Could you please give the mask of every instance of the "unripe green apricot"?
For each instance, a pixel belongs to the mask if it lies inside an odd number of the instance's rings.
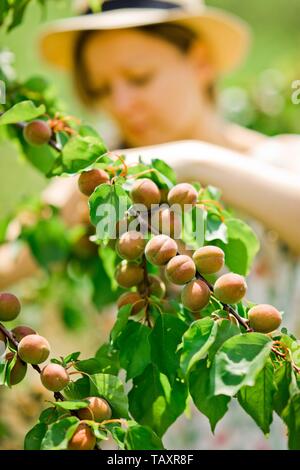
[[[19,314],[21,309],[21,305],[17,297],[14,295],[10,293],[0,293],[0,321],[11,321],[15,319]]]
[[[58,364],[50,363],[43,368],[40,375],[41,381],[45,388],[51,391],[56,392],[60,391],[66,387],[69,383],[70,379],[68,373],[64,367]]]
[[[192,312],[196,312],[204,308],[208,304],[210,297],[210,290],[206,283],[200,279],[196,279],[191,281],[187,284],[184,287],[181,294],[181,299],[184,306]]]
[[[215,246],[208,245],[201,247],[194,252],[193,257],[196,267],[199,272],[203,274],[212,274],[218,272],[224,265],[224,254],[223,250]]]
[[[160,203],[161,197],[160,191],[158,187],[152,180],[145,178],[141,179],[137,179],[133,185],[131,192],[131,196],[133,203],[137,204],[141,204],[145,205],[147,209],[150,209],[152,205]]]
[[[27,363],[34,364],[39,364],[45,361],[48,357],[50,353],[50,346],[46,338],[36,334],[31,334],[33,335],[28,335],[23,338],[20,342],[18,348],[18,354],[23,361]]]
[[[135,286],[139,284],[143,281],[144,277],[144,272],[143,267],[133,262],[128,261],[124,260],[117,265],[115,273],[115,278],[117,282],[121,287],[126,288],[130,288]]]
[[[112,415],[112,411],[108,403],[105,399],[98,397],[89,397],[86,399],[89,403],[88,407],[78,410],[78,417],[83,420],[93,420],[97,422],[101,422],[105,420],[109,420]]]
[[[251,308],[248,312],[249,323],[251,328],[253,328],[254,331],[264,333],[270,333],[277,329],[280,325],[282,320],[281,314],[274,306],[267,304],[260,304]]]
[[[91,429],[86,423],[80,423],[68,444],[68,449],[71,450],[82,450],[84,451],[93,450],[96,444],[96,438]]]
[[[159,210],[151,214],[151,227],[161,233],[169,236],[173,238],[180,238],[181,232],[181,221],[178,215],[173,211],[171,211],[169,207],[165,207],[161,206]]]
[[[168,202],[171,207],[174,204],[178,204],[182,210],[186,210],[192,208],[184,206],[192,205],[196,203],[198,197],[198,193],[192,185],[188,183],[180,183],[175,186],[169,191],[168,198]]]
[[[80,175],[78,182],[79,189],[85,196],[90,196],[93,192],[100,184],[107,183],[111,180],[107,172],[101,169],[91,169],[93,170],[83,171]]]
[[[23,130],[23,134],[24,138],[28,144],[38,146],[43,145],[48,143],[51,137],[52,132],[50,127],[48,123],[42,120],[34,120],[25,125]]]
[[[146,241],[142,233],[133,230],[125,233],[120,237],[116,244],[116,248],[119,255],[123,258],[129,260],[134,260],[142,256],[146,245]]]
[[[132,305],[131,315],[132,314],[133,315],[137,314],[145,307],[146,303],[145,301],[139,293],[135,292],[126,292],[120,296],[117,302],[118,309],[119,309],[125,305],[129,305],[128,304]]]
[[[147,244],[145,248],[145,254],[147,259],[151,264],[160,266],[166,264],[170,259],[176,255],[177,251],[177,245],[175,241],[166,235],[158,235],[152,238]]]
[[[18,342],[20,342],[22,338],[28,335],[36,334],[36,332],[31,328],[27,326],[20,325],[12,329],[11,331]]]
[[[181,285],[185,284],[190,281],[194,278],[196,273],[196,269],[194,261],[188,256],[184,255],[178,255],[170,259],[166,267],[166,276],[169,281],[175,284]]]
[[[17,357],[16,361],[10,373],[9,384],[11,386],[15,385],[21,382],[24,378],[26,374],[27,368],[27,364],[21,361],[19,357]],[[10,362],[14,357],[14,353],[10,352],[8,353],[7,353],[5,357],[6,361]]]
[[[235,273],[229,273],[223,275],[216,280],[214,287],[214,294],[218,300],[224,303],[229,304],[233,304],[238,302],[245,296],[247,289],[247,285],[244,277]]]

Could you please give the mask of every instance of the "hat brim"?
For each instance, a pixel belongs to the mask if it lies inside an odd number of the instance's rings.
[[[90,30],[100,30],[123,29],[159,23],[178,23],[189,27],[205,40],[209,47],[212,61],[217,73],[226,73],[237,67],[247,54],[251,36],[248,25],[240,19],[219,9],[205,7],[202,11],[190,12],[149,9],[129,9],[115,10],[96,14],[79,16],[60,20],[48,24],[40,36],[40,48],[42,57],[51,64],[63,70],[73,70],[73,52],[77,37],[81,31]]]

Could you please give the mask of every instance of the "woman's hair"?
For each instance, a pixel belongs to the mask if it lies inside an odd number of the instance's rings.
[[[182,25],[174,24],[153,24],[132,28],[132,29],[156,36],[169,42],[175,46],[184,53],[187,53],[192,45],[200,37],[194,31]],[[85,46],[92,35],[100,32],[97,30],[89,30],[79,33],[74,50],[74,54],[73,61],[74,65],[73,76],[75,89],[81,100],[87,107],[93,107],[95,97],[92,91],[88,87],[86,79],[86,72],[83,59]],[[207,95],[213,104],[215,101],[215,85],[213,83],[208,86]]]

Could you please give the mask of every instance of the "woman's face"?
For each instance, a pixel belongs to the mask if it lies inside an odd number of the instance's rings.
[[[93,91],[98,106],[108,113],[117,124],[126,143],[131,146],[146,146],[176,140],[193,138],[193,129],[199,125],[204,96],[200,89],[204,87],[204,80],[199,69],[199,61],[195,60],[192,55],[183,54],[178,48],[163,39],[135,30],[119,30],[116,31],[97,32],[91,36],[85,47],[83,59],[89,88]]]

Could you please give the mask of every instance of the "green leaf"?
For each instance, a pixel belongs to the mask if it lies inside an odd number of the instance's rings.
[[[126,394],[125,394],[123,385],[119,378],[113,375],[107,374],[98,374],[90,376],[90,392],[88,396],[98,396],[102,397],[107,400],[111,407],[113,413],[113,417],[120,418],[122,417],[127,418],[128,416],[128,400]]]
[[[183,344],[181,358],[181,367],[184,373],[187,374],[193,365],[198,361],[204,358],[207,354],[209,349],[214,342],[216,337],[218,326],[216,322],[207,316],[206,318],[193,322],[183,336]]]
[[[160,315],[156,321],[149,338],[151,349],[151,355],[152,363],[158,367],[159,371],[165,374],[172,383],[175,378],[176,372],[179,368],[180,354],[177,350],[179,344],[181,343],[182,337],[187,328],[186,324],[178,318],[173,315],[164,313],[165,314]]]
[[[29,121],[34,119],[40,116],[45,113],[45,106],[43,105],[36,107],[32,101],[23,101],[18,103],[4,113],[0,118],[0,125],[4,125],[17,123],[23,121]]]
[[[74,352],[70,354],[65,357],[64,358],[64,363],[67,364],[70,362],[72,362],[78,360],[79,357],[81,353],[80,351],[78,352]]]
[[[282,413],[282,417],[288,427],[288,445],[290,450],[300,450],[300,390],[299,393],[295,393],[290,399],[287,406],[285,408]]]
[[[58,401],[54,403],[55,406],[62,409],[67,410],[77,410],[82,409],[87,407],[88,402],[86,401],[81,401],[78,400],[74,401]]]
[[[110,336],[112,343],[115,343],[117,338],[124,329],[128,321],[131,311],[131,305],[124,305],[118,312],[117,319],[110,333]]]
[[[263,368],[270,354],[272,343],[271,339],[266,335],[259,333],[248,333],[237,336],[234,336],[226,341],[217,353],[213,361],[212,370],[211,395],[220,395],[234,396],[242,387],[247,385],[251,386],[255,384],[256,377]]]
[[[72,416],[63,419],[50,425],[42,441],[41,446],[41,450],[62,450],[67,449],[69,440],[72,436],[78,426],[80,422],[78,418]]]
[[[126,433],[125,440],[125,450],[160,450],[164,449],[161,439],[148,427],[139,425],[133,425],[135,426],[130,426]]]
[[[51,407],[46,409],[44,409],[39,418],[40,423],[43,423],[48,425],[51,424],[57,420],[59,416],[59,412],[56,407]]]
[[[209,396],[210,388],[210,369],[207,367],[206,360],[200,360],[193,368],[189,376],[189,390],[195,404],[199,411],[205,415],[209,420],[212,432],[214,432],[216,426],[220,419],[224,416],[228,409],[228,405],[231,398],[224,395],[213,396]]]
[[[274,408],[277,414],[280,416],[287,405],[290,397],[290,393],[289,388],[291,384],[292,378],[292,372],[293,374],[292,366],[290,362],[285,361],[280,363],[279,367],[275,370],[275,382],[277,389],[274,395],[273,400]]]
[[[119,352],[110,345],[108,344],[103,344],[97,351],[95,356],[98,362],[101,366],[101,372],[108,374],[117,375],[119,371],[120,367],[119,360]]]
[[[26,434],[24,442],[24,450],[40,450],[41,448],[41,444],[44,438],[47,431],[47,425],[44,423],[39,423],[36,425]]]
[[[116,225],[119,220],[123,219],[129,206],[129,199],[125,190],[118,184],[110,185],[112,184],[102,184],[95,189],[89,199],[90,217],[92,224],[96,226],[96,235],[98,240],[105,241],[116,238]]]
[[[141,424],[149,426],[160,438],[173,422],[182,414],[185,409],[187,396],[187,388],[186,384],[178,379],[171,385],[166,376],[158,371],[155,366],[149,365],[142,375],[133,379],[133,387],[128,395],[130,412],[136,421]]]
[[[228,233],[228,243],[217,242],[217,245],[221,247],[225,254],[225,264],[231,271],[243,275],[247,275],[251,268],[254,259],[259,249],[259,242],[257,237],[251,228],[241,220],[233,218],[225,219]]]
[[[218,326],[217,331],[217,332],[214,343],[211,346],[208,352],[208,356],[211,362],[217,352],[223,344],[226,341],[230,338],[236,335],[240,335],[241,333],[240,328],[236,325],[230,321],[226,319],[221,320],[223,321],[219,321],[216,322]]]
[[[271,362],[267,362],[264,368],[259,373],[256,378],[255,384],[251,387],[247,386],[241,389],[238,394],[238,400],[243,409],[251,416],[259,427],[260,427],[264,434],[268,434],[270,432],[270,428],[273,418],[273,396],[275,391],[274,376],[274,368]]]
[[[23,152],[26,159],[36,168],[47,177],[52,176],[51,171],[59,159],[58,152],[47,144],[39,146],[28,145],[26,141],[22,141]]]
[[[68,400],[78,400],[83,399],[89,396],[90,396],[90,382],[88,377],[86,376],[85,376],[73,382],[70,382],[68,386],[64,389],[64,394]]]
[[[97,358],[90,358],[90,359],[79,361],[74,365],[75,369],[79,370],[91,375],[96,373],[103,372],[103,368],[101,363],[99,362]]]
[[[220,220],[220,218],[213,214],[208,213],[206,218],[206,222],[205,239],[208,242],[215,240],[221,240],[225,245],[228,241],[228,230],[226,224]]]
[[[122,332],[117,341],[117,346],[119,350],[120,363],[121,367],[125,369],[127,373],[126,378],[127,382],[130,379],[140,375],[151,361],[151,357],[149,340],[149,336],[151,332],[150,328],[135,321],[129,320]]]
[[[176,185],[176,174],[174,170],[167,164],[163,160],[157,159],[153,159],[151,163],[153,168],[159,171],[160,175],[160,181],[162,178],[162,180],[170,190],[173,185]],[[155,176],[157,176],[157,173],[154,173]]]
[[[64,167],[65,172],[70,173],[75,173],[89,166],[97,160],[101,156],[107,152],[107,150],[103,142],[99,137],[89,136],[83,136],[78,135],[71,138],[63,148],[62,151],[62,160]]]

